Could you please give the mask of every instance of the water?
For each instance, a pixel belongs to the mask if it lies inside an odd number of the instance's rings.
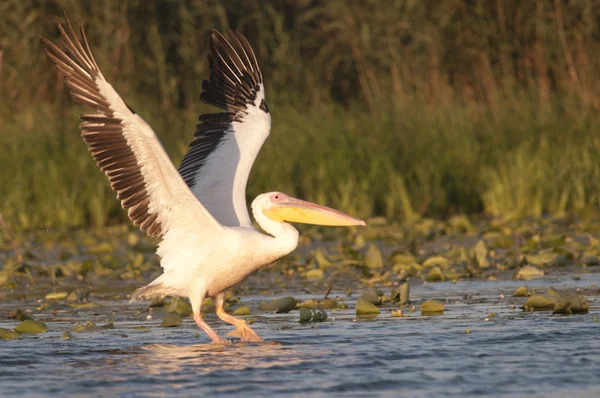
[[[35,316],[49,325],[49,332],[0,342],[0,396],[201,396],[208,395],[248,396],[261,395],[304,396],[354,396],[359,397],[402,396],[598,396],[600,392],[600,323],[593,321],[600,311],[596,288],[586,290],[591,306],[590,314],[554,317],[548,312],[525,313],[519,308],[526,299],[509,297],[520,281],[473,281],[469,282],[420,284],[412,287],[411,296],[416,302],[430,298],[446,301],[446,310],[443,316],[421,317],[417,311],[404,318],[392,318],[389,308],[373,319],[356,319],[353,308],[328,313],[332,320],[317,324],[299,325],[297,310],[285,315],[257,311],[257,303],[266,297],[258,294],[242,297],[243,302],[252,308],[257,320],[253,327],[267,342],[263,344],[235,343],[229,346],[212,346],[205,335],[195,336],[198,329],[190,318],[177,328],[159,328],[161,312],[154,311],[149,321],[145,303],[129,304],[124,300],[98,299],[101,308]],[[583,274],[577,281],[565,276],[528,282],[531,287],[584,288],[600,283],[600,274]],[[71,340],[63,340],[61,332],[71,330],[74,321],[92,320],[100,324],[110,318],[116,323],[114,328],[74,334]],[[0,304],[0,327],[13,328],[17,321],[5,319],[9,308],[28,307],[27,303],[6,302]],[[230,328],[210,314],[206,317],[220,335],[225,335]],[[294,294],[298,298],[316,297],[300,292],[284,291],[281,295]],[[345,300],[353,307],[358,294]],[[490,312],[496,313],[495,317],[487,318]]]

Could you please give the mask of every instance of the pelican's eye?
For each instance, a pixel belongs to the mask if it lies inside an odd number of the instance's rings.
[[[285,195],[280,193],[277,193],[270,196],[270,198],[271,202],[275,203],[281,201],[285,199]]]

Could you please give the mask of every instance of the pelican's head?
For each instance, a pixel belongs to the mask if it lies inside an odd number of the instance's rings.
[[[254,201],[252,205],[254,212],[260,211],[271,220],[279,222],[295,222],[309,224],[328,226],[363,226],[367,224],[364,221],[353,217],[337,210],[309,202],[294,198],[281,192],[270,192],[258,196]]]

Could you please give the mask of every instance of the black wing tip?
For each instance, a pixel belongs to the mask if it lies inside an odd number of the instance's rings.
[[[59,15],[55,15],[55,22],[58,29],[60,33],[62,40],[72,40],[78,44],[81,44],[81,40],[77,35],[75,30],[66,10],[63,11],[64,23],[61,19]],[[84,24],[79,17],[77,20],[77,26],[79,30],[80,34],[83,39],[84,44],[87,44],[87,39],[85,33]],[[51,41],[44,36],[40,34],[40,37],[46,44]]]
[[[211,37],[213,36],[217,37],[221,39],[228,40],[226,36],[217,29],[215,28],[211,28]],[[230,37],[237,37],[237,35],[241,34],[239,31],[231,29],[229,26],[225,31],[228,35]]]
[[[96,113],[81,115],[81,135],[100,170],[106,174],[123,208],[128,209],[128,215],[134,224],[151,236],[160,236],[165,232],[157,213],[151,213],[149,207],[149,196],[137,155],[123,134],[121,119],[115,117],[107,101],[95,85],[93,78],[99,70],[91,53],[82,24],[79,24],[82,40],[78,38],[65,11],[66,22],[63,24],[57,15],[56,21],[63,43],[68,48],[63,51],[50,40],[40,34],[41,39],[47,44],[46,52],[55,63],[60,70],[67,71],[67,84],[73,97],[78,102],[95,108]],[[126,104],[131,111],[135,113],[131,107]]]
[[[221,32],[214,28],[212,28],[211,31],[211,36],[209,36],[213,39],[222,39],[227,40]]]
[[[240,36],[244,37],[243,34],[238,31],[235,31],[230,28],[226,28],[227,36],[226,36],[218,30],[212,27],[211,32],[209,37],[209,41],[217,42],[220,44],[230,45],[234,47],[237,53],[241,49],[236,47],[238,46],[234,46],[234,42],[238,41]]]
[[[230,42],[222,33],[217,30],[213,28],[212,30],[211,28],[211,34],[209,37],[209,42],[210,48],[213,53],[216,51],[216,45],[220,45],[224,47],[231,43]]]
[[[261,69],[252,47],[246,38],[241,32],[227,28],[227,32],[229,39],[215,28],[212,28],[209,40],[211,54],[215,59],[219,59],[220,57],[218,46],[222,47],[229,57],[233,57],[241,61],[246,71],[250,74],[259,78],[257,83],[262,83],[262,78]]]
[[[202,102],[218,107],[229,112],[245,110],[248,105],[254,105],[257,94],[261,89],[261,85],[263,81],[261,71],[252,48],[242,33],[227,28],[229,39],[216,29],[212,29],[209,39],[209,45],[210,51],[207,57],[210,69],[210,77],[202,83],[203,92],[200,98]],[[260,109],[268,113],[267,106],[260,106]]]

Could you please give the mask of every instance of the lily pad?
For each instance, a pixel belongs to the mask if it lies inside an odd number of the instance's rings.
[[[428,300],[424,302],[420,305],[421,316],[422,315],[439,315],[443,314],[444,310],[444,304],[441,303],[434,300]]]
[[[300,308],[300,323],[322,322],[327,319],[327,313],[323,310],[317,307],[313,308]]]
[[[371,244],[368,249],[367,253],[365,257],[365,264],[370,268],[374,269],[383,267],[383,258],[381,252],[378,247],[373,244]]]
[[[409,301],[410,286],[408,282],[404,282],[399,286],[392,291],[391,296],[391,301],[393,302],[397,302],[402,305],[402,304],[406,304],[410,302]]]
[[[175,313],[182,317],[189,317],[193,312],[191,304],[186,300],[182,298],[174,298],[170,303],[169,307],[165,310],[170,313]]]
[[[296,309],[296,299],[290,296],[286,296],[288,297],[278,298],[273,300],[260,302],[259,307],[260,309],[268,311],[274,311],[277,313],[287,313],[292,310]]]
[[[78,322],[76,322],[71,331],[75,333],[81,333],[89,331],[90,329],[88,326],[81,324]]]
[[[488,257],[488,249],[486,244],[484,240],[480,240],[474,247],[473,250],[474,256],[477,263],[480,268],[489,268],[490,264]]]
[[[562,265],[566,264],[566,259],[564,256],[557,254],[553,252],[548,253],[528,254],[526,257],[528,264],[539,266],[555,266]]]
[[[531,265],[525,265],[516,273],[515,278],[515,279],[526,280],[532,279],[544,276],[544,272],[535,267]]]
[[[159,297],[153,297],[149,306],[150,308],[161,307],[165,305],[165,302]]]
[[[76,322],[71,331],[75,333],[80,333],[97,330],[99,327],[92,321],[88,320],[89,321],[86,321],[85,325],[78,322]],[[114,327],[113,323],[111,322],[110,322],[105,325],[101,326],[100,328],[107,329],[110,329]]]
[[[78,288],[70,292],[66,298],[66,302],[71,303],[80,302],[80,303],[85,301],[88,297],[91,291],[87,288]]]
[[[97,328],[97,326],[93,321],[87,320],[86,322],[86,326],[90,328]]]
[[[0,340],[8,340],[15,339],[20,337],[20,333],[16,331],[7,329],[0,328]]]
[[[411,254],[400,253],[396,253],[392,255],[392,261],[396,264],[406,264],[411,265],[409,264],[414,264],[416,261],[415,257]]]
[[[559,293],[555,288],[551,287],[549,289],[548,287],[547,294],[549,295],[557,297],[561,297],[560,291]]]
[[[231,290],[226,290],[224,294],[224,298],[225,302],[232,304],[238,304],[241,302],[239,297]]]
[[[434,282],[443,281],[444,277],[441,269],[439,266],[435,266],[427,273],[426,280],[430,282]]]
[[[569,302],[561,299],[555,305],[553,309],[553,313],[558,314],[571,314],[572,311],[571,311]]]
[[[77,309],[90,309],[99,307],[99,305],[93,302],[87,302],[89,303],[84,303],[78,304],[80,303],[75,303],[68,305],[72,308]]]
[[[313,308],[317,307],[323,309],[333,309],[346,308],[346,304],[342,301],[337,299],[329,298],[322,300],[315,300],[309,299],[296,305],[299,308]]]
[[[365,298],[360,298],[357,303],[356,308],[356,313],[358,316],[363,315],[375,314],[379,314],[380,312],[379,308],[370,302],[364,299]]]
[[[526,285],[525,285],[517,288],[513,294],[513,297],[526,297],[530,295],[531,295],[531,293],[528,286]]]
[[[216,312],[216,308],[213,301],[211,297],[206,297],[203,301],[201,311],[204,313],[214,313]],[[172,300],[172,301],[177,299],[176,298]]]
[[[324,270],[332,265],[331,261],[329,261],[326,254],[322,249],[319,249],[315,251],[314,258],[318,265],[320,269]]]
[[[362,249],[365,245],[366,244],[366,240],[364,236],[362,235],[357,235],[354,240],[354,243],[352,247],[354,250],[358,250]]]
[[[245,316],[250,315],[251,312],[249,307],[247,306],[243,306],[238,308],[234,311],[233,315],[240,316]]]
[[[440,256],[435,256],[427,258],[423,263],[422,266],[426,268],[434,267],[437,266],[443,268],[447,268],[449,265],[449,261],[447,258]]]
[[[48,300],[61,300],[66,298],[68,294],[66,293],[68,292],[54,292],[46,294],[45,299]]]
[[[563,299],[569,301],[571,311],[575,313],[585,313],[589,312],[590,305],[588,299],[583,295],[572,292],[565,292],[560,294]]]
[[[312,308],[318,306],[319,304],[318,300],[315,300],[309,299],[297,304],[297,308]]]
[[[557,303],[564,300],[559,297],[553,296],[546,294],[535,294],[528,299],[524,306],[525,310],[532,310],[536,311],[541,310],[553,310]]]
[[[177,327],[181,325],[182,321],[182,317],[176,314],[168,313],[164,315],[160,326],[163,327]]]
[[[566,291],[561,292],[551,287],[548,290],[548,295],[560,298],[565,301],[568,302],[570,311],[574,313],[587,313],[590,307],[588,299],[584,296],[580,294],[574,292]]]
[[[317,306],[323,309],[342,309],[347,307],[345,303],[341,300],[337,300],[332,298],[328,298],[321,301]]]
[[[382,302],[382,296],[378,294],[378,292],[377,291],[373,289],[369,289],[362,294],[361,299],[362,299],[374,305],[380,305]]]
[[[307,279],[312,280],[319,280],[324,278],[324,272],[322,269],[316,268],[318,269],[313,269],[306,271],[305,276]]]
[[[16,332],[30,334],[43,333],[47,332],[48,328],[46,324],[42,322],[38,321],[30,320],[23,320],[15,329]]]

